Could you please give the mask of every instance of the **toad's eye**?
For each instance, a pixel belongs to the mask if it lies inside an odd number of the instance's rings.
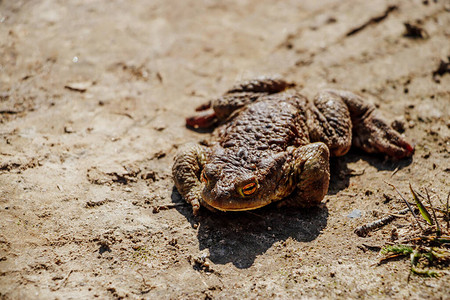
[[[241,195],[246,196],[253,194],[256,191],[258,186],[256,182],[252,182],[252,183],[247,184],[244,186],[239,190],[241,194]]]
[[[206,176],[204,170],[201,174],[201,180],[202,182],[207,183],[208,181],[207,177]]]

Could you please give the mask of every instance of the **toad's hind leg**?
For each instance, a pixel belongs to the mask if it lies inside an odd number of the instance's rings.
[[[280,92],[286,89],[294,86],[294,84],[288,82],[276,76],[274,77],[261,77],[250,80],[244,81],[239,82],[232,87],[231,89],[226,92],[226,94],[230,94],[246,92],[271,94]]]
[[[220,121],[227,119],[234,111],[257,100],[261,96],[280,92],[286,89],[294,86],[295,85],[277,77],[263,77],[255,79],[239,82],[229,90],[221,97],[200,106],[196,109],[197,114],[186,119],[186,125],[197,128],[207,128],[212,127]]]
[[[172,170],[173,178],[178,191],[186,201],[192,205],[194,215],[196,215],[200,209],[201,193],[201,189],[200,174],[205,163],[205,147],[193,143],[191,144],[187,144],[181,147],[177,152]]]
[[[310,104],[307,113],[307,123],[311,141],[316,142],[324,142],[328,147],[332,156],[342,156],[348,152],[352,143],[352,124],[349,111],[346,105],[341,98],[333,94],[326,92],[320,92],[314,99],[313,104]]]
[[[310,133],[311,141],[322,141],[328,145],[332,155],[337,156],[345,154],[349,149],[351,144],[369,153],[383,153],[398,159],[411,156],[414,151],[413,147],[397,132],[381,118],[375,107],[371,104],[366,102],[363,98],[351,92],[338,90],[326,90],[319,93],[314,100],[314,105],[311,110],[311,117],[308,126]]]
[[[236,84],[221,97],[213,101],[212,102],[212,107],[220,120],[224,120],[238,109],[255,101],[261,96],[281,92],[294,85],[278,77],[262,77],[251,80],[243,81]]]
[[[291,171],[290,175],[290,180],[294,185],[294,190],[288,197],[280,202],[277,206],[302,207],[309,207],[314,206],[320,203],[328,191],[330,175],[329,166],[329,149],[323,142],[317,142],[300,147],[293,151],[293,160],[291,160],[289,168]]]

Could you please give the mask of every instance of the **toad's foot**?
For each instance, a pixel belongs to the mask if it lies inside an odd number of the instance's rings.
[[[197,128],[209,128],[213,126],[218,120],[215,112],[211,109],[207,109],[205,110],[199,111],[196,115],[186,118],[186,125],[190,127]]]
[[[361,97],[351,92],[338,90],[327,90],[320,93],[316,99],[316,105],[318,105],[317,100],[324,99],[333,100],[334,104],[344,103],[348,110],[351,120],[353,131],[352,144],[369,153],[382,153],[395,158],[399,159],[412,156],[414,152],[414,148],[396,131],[384,121],[372,104],[368,103]],[[337,109],[332,109],[333,117],[327,119],[339,124],[343,123],[346,118],[340,115],[336,119]],[[334,124],[334,130],[341,128]],[[333,146],[327,144],[332,151]],[[339,155],[346,154],[344,152]]]
[[[414,152],[414,148],[407,142],[403,138],[400,134],[388,125],[386,123],[375,111],[366,116],[358,123],[354,125],[354,131],[353,144],[358,147],[369,153],[383,153],[395,158],[400,159],[412,156]]]
[[[178,191],[186,201],[192,205],[194,215],[197,215],[200,208],[201,192],[202,185],[199,179],[201,171],[203,167],[205,159],[206,151],[205,147],[195,144],[187,144],[178,150],[178,152],[175,157],[175,161],[172,170],[173,178]]]

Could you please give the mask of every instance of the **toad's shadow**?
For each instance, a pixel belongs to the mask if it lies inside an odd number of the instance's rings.
[[[349,185],[351,176],[359,176],[364,173],[364,169],[360,170],[353,170],[348,168],[348,164],[362,160],[367,162],[378,170],[381,171],[399,171],[408,166],[413,162],[413,158],[409,158],[400,160],[387,159],[382,156],[368,154],[358,149],[352,148],[347,154],[341,157],[332,157],[330,160],[330,171],[331,175],[328,193],[330,195],[336,194],[340,191],[346,189]]]
[[[269,249],[274,243],[291,238],[297,241],[306,242],[314,240],[327,225],[328,211],[324,205],[315,208],[305,209],[277,209],[273,204],[255,211],[245,212],[212,213],[202,208],[198,217],[193,217],[191,205],[186,204],[174,187],[172,193],[172,200],[176,205],[177,210],[184,215],[191,225],[200,224],[197,235],[200,250],[209,249],[210,259],[213,263],[220,264],[232,263],[238,268],[249,268],[254,262],[256,257]],[[361,175],[365,170],[350,170],[347,165],[362,159],[377,169],[390,171],[401,170],[412,163],[412,159],[400,160],[384,160],[379,156],[373,156],[358,150],[352,149],[347,155],[337,158],[332,158],[330,162],[331,172],[331,179],[328,194],[335,194],[349,186],[350,177]]]
[[[214,213],[202,208],[199,216],[194,217],[190,206],[177,206],[178,211],[186,217],[191,224],[199,223],[197,236],[200,250],[209,249],[209,258],[213,263],[220,264],[232,263],[238,268],[244,269],[249,267],[253,264],[256,257],[266,251],[275,243],[279,241],[284,241],[290,237],[297,241],[306,242],[314,240],[327,223],[328,211],[325,206],[308,209],[278,209],[273,205],[250,212]],[[172,201],[179,204],[183,201],[174,187],[172,194]]]

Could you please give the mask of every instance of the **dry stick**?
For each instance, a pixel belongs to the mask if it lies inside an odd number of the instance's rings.
[[[398,218],[404,218],[407,216],[397,214],[395,213],[391,213],[387,212],[388,215],[391,215]]]
[[[399,195],[402,199],[407,205],[409,209],[412,214],[418,225],[422,231],[423,233],[424,231],[424,230],[419,221],[417,217],[409,203],[403,196],[395,186],[385,181],[384,182],[394,188],[395,190]]]
[[[70,270],[70,271],[66,276],[59,284],[54,290],[55,290],[55,291],[60,289],[67,281],[70,275],[72,274],[73,270]]]
[[[450,241],[450,237],[448,236],[439,236],[435,235],[437,236],[421,236],[417,237],[407,240],[404,241],[409,242],[410,242],[422,240],[435,241],[435,240],[442,241]]]
[[[449,225],[450,221],[449,214],[449,203],[450,191],[447,197],[446,206],[447,225],[447,231],[449,231]]]
[[[362,237],[366,236],[369,232],[384,226],[389,223],[393,220],[399,216],[395,216],[397,215],[402,215],[406,214],[409,210],[409,208],[406,208],[406,209],[396,212],[395,215],[391,214],[378,220],[372,222],[361,226],[355,229],[354,231],[358,236]]]
[[[153,206],[153,212],[156,213],[160,211],[161,210],[167,210],[178,207],[182,206],[186,206],[188,204],[186,203],[171,203],[173,204],[168,204]]]
[[[398,254],[395,254],[385,257],[379,260],[381,261],[378,262],[378,266],[379,265],[385,261],[390,259],[397,258],[397,257],[404,256],[404,254],[400,254],[402,253]]]
[[[399,171],[399,167],[397,167],[392,173],[390,177],[392,177]]]
[[[143,275],[139,270],[136,270],[137,273],[141,276],[143,283],[146,288],[147,288],[149,289],[145,291],[146,292],[148,292],[156,287],[153,286],[148,284],[147,283],[144,276]],[[141,288],[141,291],[142,292],[145,292],[143,291],[142,290]]]
[[[434,220],[436,224],[437,228],[437,232],[439,236],[441,234],[441,230],[440,225],[437,219],[434,208],[433,208],[429,194],[427,189],[425,186],[426,196],[427,194],[427,199],[429,203],[433,214]]]

